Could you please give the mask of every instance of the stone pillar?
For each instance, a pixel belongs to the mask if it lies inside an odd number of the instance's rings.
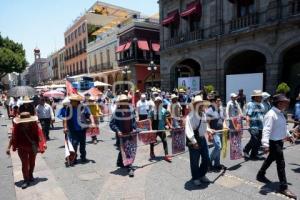
[[[265,91],[271,94],[274,94],[279,83],[279,65],[275,63],[270,63],[272,64],[266,64],[265,81]]]

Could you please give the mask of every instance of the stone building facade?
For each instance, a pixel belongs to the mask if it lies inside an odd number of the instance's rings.
[[[49,65],[48,63],[48,59],[46,58],[41,58],[41,54],[40,49],[36,48],[34,50],[34,55],[35,59],[33,64],[29,66],[28,71],[29,76],[30,74],[29,84],[33,86],[35,86],[42,83],[43,79],[43,65],[45,64]]]
[[[186,76],[201,76],[201,87],[208,84],[214,85],[221,95],[225,95],[226,91],[226,75],[235,74],[258,73],[263,73],[263,90],[274,93],[277,85],[282,81],[287,82],[292,89],[291,96],[294,97],[299,93],[300,85],[300,28],[300,0],[294,0],[198,0],[194,1],[190,0],[159,0],[161,25],[160,35],[161,51],[161,65],[162,89],[170,89],[176,87],[177,77]]]

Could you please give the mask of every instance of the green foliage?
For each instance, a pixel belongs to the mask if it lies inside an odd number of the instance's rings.
[[[213,91],[215,91],[215,87],[212,85],[205,85],[204,88],[204,89],[208,95],[210,93]]]
[[[88,37],[88,41],[89,43],[95,40],[96,40],[97,37],[94,35],[92,35],[94,32],[101,28],[101,26],[99,26],[92,24],[88,24],[87,27]]]
[[[22,44],[17,43],[13,41],[8,38],[3,38],[0,34],[0,78],[4,77],[6,74],[14,72],[21,73],[26,67],[27,63],[25,57],[25,51],[23,48]]]
[[[286,94],[289,92],[290,92],[290,87],[286,84],[288,83],[283,82],[279,84],[276,90],[277,93],[281,93]]]

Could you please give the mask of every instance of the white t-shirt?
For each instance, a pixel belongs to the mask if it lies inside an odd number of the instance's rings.
[[[137,102],[137,106],[138,114],[141,115],[148,115],[149,107],[149,105],[147,101],[145,99],[144,103],[142,100],[140,100]]]

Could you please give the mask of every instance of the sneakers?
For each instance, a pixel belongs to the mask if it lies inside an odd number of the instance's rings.
[[[270,183],[271,181],[267,178],[266,178],[264,174],[259,172],[256,177],[256,180],[263,183]]]
[[[21,186],[22,189],[26,189],[29,185],[29,182],[27,181],[23,181],[23,184]]]
[[[129,174],[128,172],[129,177],[133,178],[134,176],[134,170],[133,169],[129,169]]]
[[[166,155],[164,158],[164,160],[168,162],[172,162],[172,157],[170,155]]]
[[[250,154],[244,150],[243,151],[245,160],[249,160],[250,158]]]
[[[197,179],[195,180],[193,180],[193,184],[196,186],[200,186],[201,185],[201,181]]]
[[[203,183],[211,183],[211,181],[205,176],[204,176],[200,178],[200,181]]]
[[[289,190],[287,189],[279,191],[280,193],[288,197],[293,199],[297,199],[297,196]]]

